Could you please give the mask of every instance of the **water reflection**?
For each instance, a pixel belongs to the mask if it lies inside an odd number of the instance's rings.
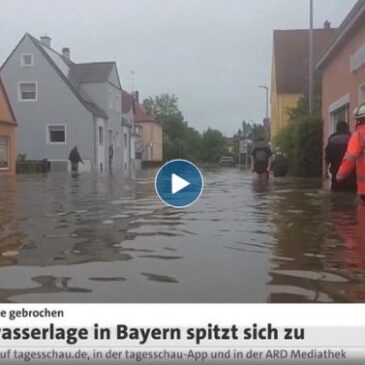
[[[205,190],[203,196],[195,205],[184,210],[176,210],[163,206],[156,197],[154,190],[154,170],[145,170],[136,176],[54,175],[19,176],[15,179],[0,179],[0,300],[22,302],[242,302],[356,302],[365,300],[365,205],[359,206],[353,196],[346,194],[330,195],[319,180],[277,179],[268,183],[253,182],[251,176],[233,169],[212,169],[205,171]]]

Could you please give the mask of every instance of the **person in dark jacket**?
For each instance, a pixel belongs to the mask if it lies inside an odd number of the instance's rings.
[[[77,146],[75,146],[71,151],[69,155],[69,159],[71,163],[72,171],[73,172],[78,172],[78,168],[79,162],[84,163],[83,160],[82,160],[79,152]]]
[[[114,152],[113,145],[111,144],[108,149],[109,163],[109,168],[110,172],[112,170],[113,160]]]
[[[268,179],[269,177],[269,173],[271,169],[272,157],[272,153],[270,147],[266,144],[265,139],[261,137],[257,139],[257,142],[252,152],[251,157],[251,163],[252,171],[257,174],[258,178],[261,179],[263,178]]]
[[[289,163],[288,159],[286,155],[281,149],[280,147],[276,147],[273,159],[272,166],[273,173],[274,177],[285,177],[288,171]]]
[[[336,176],[341,164],[347,149],[348,144],[351,136],[348,125],[346,122],[341,121],[337,123],[336,129],[336,133],[332,134],[328,139],[328,143],[325,149],[326,175],[328,178],[328,170],[331,175],[331,191],[356,191],[356,175],[355,171],[349,176],[347,178],[340,182],[336,180]]]

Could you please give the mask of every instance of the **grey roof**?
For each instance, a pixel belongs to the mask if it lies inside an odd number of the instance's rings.
[[[115,65],[115,62],[97,62],[95,63],[86,63],[74,64],[70,65],[70,71],[69,78],[73,80],[78,83],[89,83],[108,82],[110,74],[112,70]]]
[[[41,52],[59,75],[69,87],[74,94],[87,109],[95,115],[103,118],[108,120],[108,116],[106,112],[98,106],[96,104],[88,95],[87,93],[83,91],[80,87],[80,83],[76,77],[67,77],[59,68],[48,54],[43,47],[47,47],[43,43],[32,36],[28,34],[30,38],[36,46]],[[75,64],[72,61],[68,60],[60,54],[52,49],[50,49],[54,52],[64,60],[70,68],[71,70]],[[113,65],[113,62],[108,62]]]

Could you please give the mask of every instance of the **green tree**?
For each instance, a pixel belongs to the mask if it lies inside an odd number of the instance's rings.
[[[250,139],[255,142],[260,138],[262,138],[267,139],[266,132],[266,130],[264,126],[260,124],[254,123],[253,122],[252,128],[251,137]]]
[[[249,123],[245,121],[243,121],[242,124],[242,130],[240,130],[238,131],[242,133],[241,134],[242,138],[247,139],[251,139],[253,127],[252,124]]]
[[[174,95],[164,94],[143,100],[143,105],[147,113],[148,114],[163,124],[163,147],[164,159],[168,160],[176,158],[186,158],[185,155],[188,150],[186,140],[188,137],[189,129],[181,111],[178,105],[178,98]]]
[[[163,94],[158,96],[147,98],[143,103],[146,112],[157,120],[162,123],[163,129],[163,142],[164,160],[169,160],[177,158],[183,158],[195,162],[217,162],[221,156],[226,153],[226,139],[220,131],[213,129],[209,129],[202,134],[188,124],[184,119],[183,114],[178,105],[178,100],[175,95]]]
[[[292,175],[303,177],[320,177],[322,172],[322,151],[323,147],[322,132],[321,105],[321,92],[318,80],[315,81],[314,106],[312,115],[309,115],[308,108],[309,101],[307,95],[300,98],[296,107],[288,111],[290,118],[288,126],[281,131],[274,141],[276,146],[280,146],[287,154],[289,159],[289,170]]]
[[[218,162],[219,158],[227,153],[226,148],[226,140],[222,133],[216,129],[212,129],[208,128],[208,130],[204,131],[202,135],[202,155],[203,161],[208,162]]]
[[[247,139],[249,139],[255,141],[259,138],[261,137],[267,139],[267,133],[265,128],[262,124],[254,123],[256,122],[250,123],[243,121],[242,124],[242,138]]]

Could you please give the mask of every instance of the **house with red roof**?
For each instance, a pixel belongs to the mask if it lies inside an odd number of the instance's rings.
[[[162,124],[156,120],[152,117],[148,115],[143,105],[139,103],[139,93],[135,91],[133,99],[133,106],[134,120],[135,130],[136,134],[142,137],[143,148],[142,151],[142,162],[149,164],[158,163],[163,161],[163,131]]]
[[[309,68],[309,29],[295,29],[293,30],[275,30],[273,36],[273,52],[272,65],[271,88],[271,136],[275,137],[282,129],[286,127],[290,118],[288,110],[296,107],[299,99],[308,92],[309,78],[308,80]],[[328,20],[322,29],[314,29],[314,56],[317,61],[319,58],[334,36],[336,29],[331,28]]]

